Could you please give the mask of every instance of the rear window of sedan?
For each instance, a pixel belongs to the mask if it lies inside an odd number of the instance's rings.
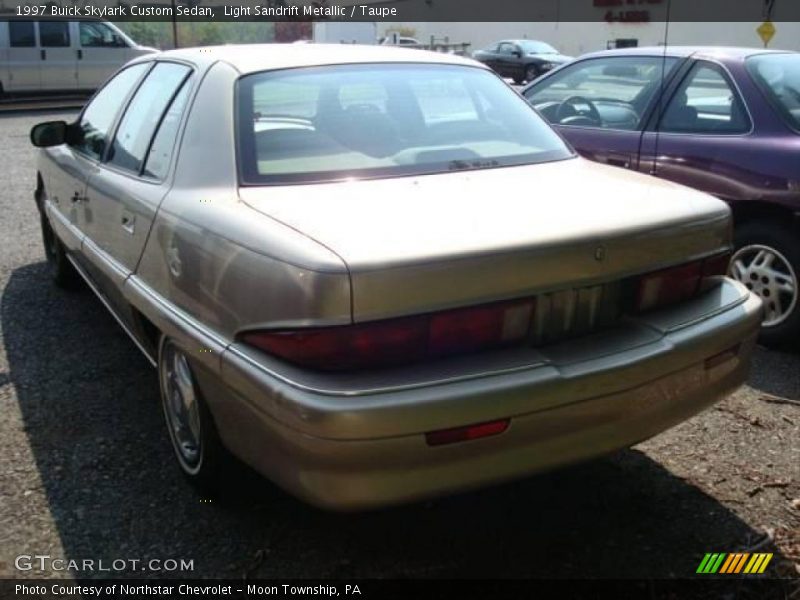
[[[532,108],[493,73],[475,67],[427,64],[363,64],[303,68],[259,73],[243,77],[238,81],[237,129],[241,178],[243,184],[297,183],[325,181],[355,177],[387,177],[526,164],[570,158],[573,153]]]
[[[748,71],[767,96],[771,103],[781,115],[790,127],[800,133],[800,54],[781,53],[779,54],[764,54],[753,56],[747,59],[746,64]]]

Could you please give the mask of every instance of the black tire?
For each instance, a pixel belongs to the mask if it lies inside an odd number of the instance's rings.
[[[524,76],[525,81],[529,83],[535,80],[539,76],[539,72],[538,68],[534,65],[528,65],[525,70],[525,78]]]
[[[737,227],[734,235],[735,250],[729,273],[761,297],[765,304],[765,320],[758,340],[766,346],[781,347],[789,344],[800,345],[800,237],[788,227],[777,221],[769,220],[752,220]],[[755,258],[749,262],[749,256],[756,257],[760,248],[772,254],[771,272],[760,278],[753,272],[757,266]],[[775,295],[776,285],[781,285],[785,291],[787,281],[793,288],[793,293],[782,291],[778,293],[780,301],[776,304]],[[742,265],[750,267],[748,272],[742,272]]]
[[[43,212],[40,216],[40,221],[44,248],[51,277],[56,285],[64,289],[74,289],[79,283],[80,279],[78,274],[68,259],[63,244],[53,230],[45,214]]]
[[[168,337],[162,336],[159,346],[158,367],[162,410],[170,441],[180,470],[193,487],[204,497],[216,497],[220,490],[222,477],[230,461],[230,457],[220,441],[214,420],[203,397],[192,367],[185,353]],[[179,355],[178,361],[185,360],[186,374],[190,378],[189,384],[194,394],[197,412],[197,454],[194,459],[187,451],[186,440],[182,438],[179,425],[176,420],[175,402],[179,402],[186,408],[186,402],[183,397],[177,398],[173,394],[181,392],[177,379],[171,381],[168,362],[175,359]]]

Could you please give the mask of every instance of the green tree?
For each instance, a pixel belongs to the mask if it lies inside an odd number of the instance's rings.
[[[212,45],[246,43],[265,43],[275,41],[275,24],[271,22],[206,22],[182,21],[177,23],[178,42],[180,47],[186,47]],[[120,22],[114,23],[139,44],[156,47],[162,49],[168,49],[173,47],[173,34],[171,22],[151,22]]]

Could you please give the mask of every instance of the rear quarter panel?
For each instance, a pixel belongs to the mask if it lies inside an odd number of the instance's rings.
[[[234,115],[234,88],[239,73],[225,63],[215,63],[205,76],[192,105],[181,136],[173,186],[163,201],[144,249],[135,277],[159,295],[230,340],[239,329],[260,326],[279,326],[349,323],[351,318],[349,274],[339,257],[307,237],[248,207],[238,197],[235,155]]]

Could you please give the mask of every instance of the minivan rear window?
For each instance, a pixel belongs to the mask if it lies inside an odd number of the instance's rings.
[[[791,128],[800,133],[800,54],[793,53],[758,54],[747,59],[746,64],[748,71],[765,94],[772,105]]]

